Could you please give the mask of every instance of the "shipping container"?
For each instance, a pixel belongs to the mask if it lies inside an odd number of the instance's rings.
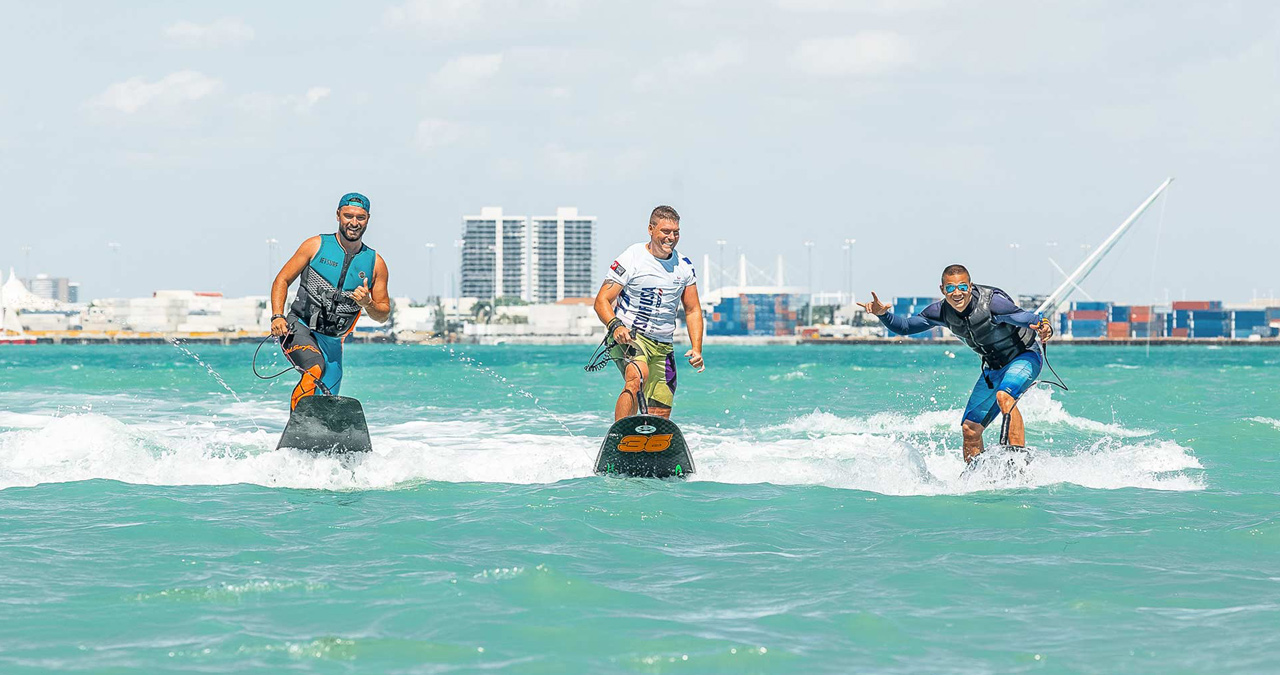
[[[1230,320],[1231,313],[1226,311],[1218,310],[1192,310],[1190,314],[1192,324],[1203,322],[1209,322],[1213,323],[1222,322],[1226,322]]]
[[[1188,328],[1173,328],[1170,334],[1172,337],[1179,338],[1184,338],[1188,337]]]
[[[1222,301],[1176,301],[1172,303],[1174,310],[1221,310],[1223,306]]]
[[[1107,338],[1126,338],[1130,337],[1130,324],[1127,322],[1110,322],[1107,326]]]
[[[1128,320],[1132,323],[1147,322],[1151,321],[1153,317],[1152,306],[1129,306],[1129,316]]]
[[[1230,336],[1228,328],[1225,324],[1204,324],[1193,326],[1188,332],[1189,337],[1197,339],[1222,338]]]
[[[1074,321],[1098,321],[1107,322],[1107,311],[1105,310],[1074,310],[1068,313],[1068,318]]]
[[[1107,323],[1105,320],[1071,320],[1069,329],[1072,336],[1076,338],[1100,338],[1106,335]]]
[[[1107,311],[1112,304],[1108,302],[1091,301],[1085,302],[1081,302],[1072,302],[1070,308],[1072,310],[1097,311]]]
[[[1131,319],[1130,307],[1117,305],[1111,307],[1109,319],[1112,322],[1129,322]]]
[[[1268,321],[1265,310],[1239,310],[1232,312],[1232,322],[1236,328],[1257,326],[1262,325],[1268,325]]]

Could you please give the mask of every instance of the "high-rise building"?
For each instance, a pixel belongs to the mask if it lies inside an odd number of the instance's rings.
[[[531,288],[534,302],[551,303],[568,298],[592,296],[594,292],[595,272],[593,265],[594,233],[597,218],[579,215],[576,207],[559,207],[555,216],[532,217],[531,222]]]
[[[527,255],[528,237],[526,216],[505,216],[501,207],[483,207],[479,216],[464,216],[463,223],[461,262],[461,295],[465,297],[531,299],[527,279]]]

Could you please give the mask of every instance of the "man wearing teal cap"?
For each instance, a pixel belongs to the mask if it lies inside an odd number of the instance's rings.
[[[325,394],[338,394],[342,376],[342,340],[352,332],[362,311],[378,322],[386,322],[390,315],[390,302],[387,290],[388,270],[383,258],[361,241],[369,222],[370,202],[362,193],[347,193],[340,199],[337,211],[338,231],[333,234],[321,234],[305,240],[275,277],[271,292],[272,317],[271,332],[280,342],[284,354],[304,374],[292,393],[291,406],[318,389]],[[287,314],[283,312],[289,286],[301,276],[297,294]]]

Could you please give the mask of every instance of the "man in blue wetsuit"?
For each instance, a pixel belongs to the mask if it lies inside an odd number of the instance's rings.
[[[299,400],[316,392],[337,395],[341,384],[343,339],[353,331],[362,310],[376,321],[385,322],[390,316],[390,302],[387,291],[387,267],[382,257],[361,242],[369,221],[370,200],[358,193],[348,193],[341,198],[337,212],[338,229],[336,233],[318,235],[305,240],[276,276],[271,289],[272,320],[271,332],[279,340],[284,354],[303,374],[291,397],[291,407],[296,407]],[[289,285],[301,276],[297,295],[287,314],[283,313]]]
[[[951,265],[943,271],[941,288],[945,297],[914,316],[896,316],[872,293],[873,301],[859,305],[877,317],[893,334],[908,335],[922,332],[937,326],[945,327],[982,357],[983,371],[970,396],[962,421],[964,460],[970,462],[983,451],[983,432],[999,412],[1008,416],[1008,443],[1020,447],[1025,444],[1025,430],[1022,417],[1016,406],[1017,399],[1034,383],[1042,367],[1042,358],[1035,341],[1036,335],[1043,341],[1051,339],[1053,332],[1049,322],[1036,314],[1021,308],[1003,291],[997,288],[971,284],[968,269],[961,265]]]

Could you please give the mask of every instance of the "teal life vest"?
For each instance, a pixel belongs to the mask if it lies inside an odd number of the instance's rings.
[[[302,321],[314,331],[334,337],[341,337],[350,331],[359,317],[361,309],[351,297],[351,292],[366,282],[372,289],[374,269],[377,256],[375,250],[364,245],[355,254],[348,254],[338,241],[336,234],[321,234],[321,246],[301,275],[296,297],[290,308],[290,314]]]

